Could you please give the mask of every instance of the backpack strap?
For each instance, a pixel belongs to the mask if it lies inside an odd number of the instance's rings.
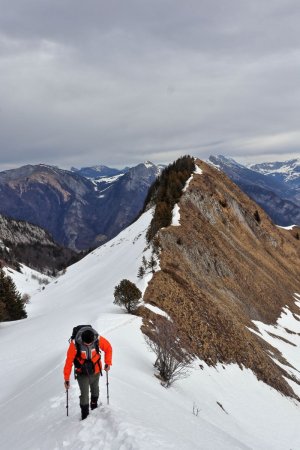
[[[101,357],[101,352],[99,346],[99,336],[98,336],[96,341],[95,342],[95,349],[99,356],[99,358],[97,362],[95,363],[98,364],[100,376],[103,376],[102,372],[101,363],[100,365]]]

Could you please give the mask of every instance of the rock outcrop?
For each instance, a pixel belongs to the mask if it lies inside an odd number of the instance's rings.
[[[19,270],[20,263],[44,273],[52,275],[79,260],[81,255],[67,248],[62,247],[53,241],[52,237],[43,229],[37,226],[24,221],[17,221],[0,215],[0,262],[2,266],[7,265]]]

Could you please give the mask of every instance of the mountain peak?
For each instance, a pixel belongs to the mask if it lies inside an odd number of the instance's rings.
[[[148,160],[143,163],[144,164],[146,168],[154,167],[155,165],[150,161]]]
[[[243,166],[232,158],[231,157],[227,157],[223,155],[211,155],[208,159],[207,163],[214,165],[215,167],[222,168],[223,165],[232,166],[232,167],[236,166],[239,167],[243,167]]]

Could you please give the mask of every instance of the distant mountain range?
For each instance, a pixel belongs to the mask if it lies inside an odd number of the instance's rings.
[[[134,220],[142,208],[149,188],[160,172],[160,168],[149,162],[146,162],[124,171],[114,172],[118,169],[111,169],[101,166],[70,171],[47,165],[29,165],[16,169],[0,172],[0,213],[18,220],[23,220],[39,226],[50,232],[55,241],[62,245],[78,251],[93,248],[105,242],[117,234]]]
[[[230,158],[221,155],[219,156],[209,156],[209,162],[213,165],[223,171],[251,198],[265,210],[277,225],[286,226],[295,224],[300,226],[300,160],[296,159],[284,162],[264,163],[252,165],[248,167],[237,162]]]
[[[80,169],[78,169],[73,167],[72,166],[71,171],[80,175],[87,178],[96,179],[100,177],[110,177],[126,173],[129,169],[129,167],[127,167],[121,170],[113,168],[108,167],[103,165],[98,165],[96,166],[88,167],[84,167]]]
[[[298,158],[283,162],[273,162],[267,163],[253,164],[249,165],[249,168],[255,171],[260,173],[271,177],[279,181],[286,183],[291,187],[300,188],[300,158]]]
[[[0,172],[0,213],[13,219],[26,221],[47,230],[58,244],[76,251],[87,250],[103,244],[129,225],[137,216],[141,210],[149,188],[164,166],[145,162],[131,168],[117,169],[102,165],[66,170],[44,164],[23,166],[17,169]],[[210,156],[209,162],[224,172],[247,194],[265,210],[277,225],[286,226],[300,223],[300,160],[293,160],[285,162],[255,164],[248,167],[223,156]]]

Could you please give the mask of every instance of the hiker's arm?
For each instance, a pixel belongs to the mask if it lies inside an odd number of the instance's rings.
[[[76,355],[76,348],[73,342],[71,342],[68,349],[64,369],[64,379],[65,381],[69,381],[72,369],[74,359]]]
[[[104,362],[109,366],[113,365],[112,364],[112,349],[111,345],[108,340],[101,336],[99,339],[99,347],[105,354]]]

